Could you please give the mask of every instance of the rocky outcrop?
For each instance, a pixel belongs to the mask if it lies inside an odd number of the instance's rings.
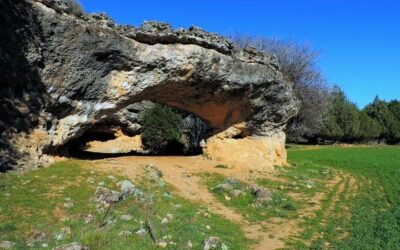
[[[262,138],[266,145],[270,138],[281,134],[288,120],[297,112],[298,104],[293,94],[292,85],[283,81],[278,64],[274,56],[257,52],[252,49],[241,50],[225,39],[215,34],[208,33],[196,27],[173,30],[168,24],[149,22],[138,28],[118,25],[105,15],[76,15],[68,8],[61,8],[58,0],[19,0],[1,0],[0,5],[0,25],[2,35],[0,39],[0,105],[1,109],[0,122],[2,166],[21,164],[25,166],[44,164],[52,158],[46,155],[55,154],[69,142],[83,135],[85,131],[109,118],[132,103],[148,100],[168,105],[197,115],[209,124],[215,135],[236,124],[245,124],[242,130],[242,139]],[[285,139],[279,137],[281,149]],[[286,161],[282,153],[281,162]],[[275,144],[267,147],[274,148]]]

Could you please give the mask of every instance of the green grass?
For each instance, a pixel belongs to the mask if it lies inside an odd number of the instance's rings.
[[[0,240],[10,240],[16,242],[16,249],[27,249],[26,240],[33,231],[45,232],[50,249],[56,246],[73,242],[79,242],[93,249],[158,249],[150,237],[140,238],[135,233],[138,229],[142,228],[145,221],[149,221],[152,225],[158,240],[170,235],[174,243],[168,245],[167,249],[188,249],[187,245],[190,240],[194,249],[200,249],[204,238],[211,236],[218,236],[231,249],[248,249],[249,243],[239,226],[199,206],[172,194],[172,188],[167,185],[161,186],[145,179],[134,181],[135,185],[145,193],[143,198],[132,196],[116,204],[105,218],[108,223],[105,227],[99,228],[105,214],[96,211],[96,204],[93,200],[95,189],[99,184],[118,191],[116,184],[122,177],[113,177],[103,173],[88,170],[80,166],[84,162],[76,161],[67,161],[45,168],[23,174],[9,173],[0,177]],[[55,237],[62,227],[70,227],[72,233],[57,241]],[[83,214],[91,214],[95,217],[93,223],[85,224],[82,218]],[[160,222],[168,213],[173,214],[174,219],[166,224]],[[133,236],[126,238],[119,237],[119,233],[126,230],[132,232]],[[134,219],[130,221],[122,221],[119,216],[130,214]],[[75,204],[70,208],[64,207],[64,203],[71,202]],[[37,243],[34,249],[39,249],[41,244]],[[62,210],[63,218],[56,212]]]
[[[343,148],[328,147],[314,150],[291,149],[288,153],[289,161],[299,169],[312,167],[317,171],[324,167],[330,167],[350,174],[356,178],[358,187],[355,197],[349,196],[349,182],[347,178],[343,178],[344,192],[338,193],[337,186],[333,188],[327,196],[315,218],[309,219],[303,224],[304,230],[299,240],[292,242],[294,247],[298,249],[308,248],[319,249],[329,248],[340,249],[398,249],[400,245],[400,147],[377,147]],[[335,204],[331,199],[336,195],[340,196]],[[306,240],[312,240],[311,246],[305,244]],[[313,237],[317,233],[319,237]],[[329,207],[330,212],[326,213]]]

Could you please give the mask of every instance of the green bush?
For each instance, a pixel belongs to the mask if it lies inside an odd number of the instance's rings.
[[[181,143],[182,134],[179,129],[179,125],[181,124],[182,120],[182,116],[175,110],[169,107],[158,104],[156,104],[144,114],[142,122],[142,140],[144,145],[149,149],[155,153],[169,153],[178,152],[183,146],[182,141]]]

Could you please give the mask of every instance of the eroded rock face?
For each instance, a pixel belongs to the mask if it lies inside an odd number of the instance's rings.
[[[298,110],[298,104],[293,94],[292,85],[283,81],[275,56],[260,53],[251,49],[243,50],[237,48],[227,40],[215,34],[211,34],[195,27],[185,30],[181,29],[173,30],[168,24],[149,22],[139,28],[117,25],[104,14],[75,16],[53,4],[60,1],[2,0],[0,4],[0,25],[2,33],[0,40],[0,105],[1,109],[0,120],[2,167],[10,165],[32,166],[46,163],[52,159],[45,155],[55,153],[68,142],[80,136],[89,128],[107,119],[130,104],[146,100],[161,103],[193,113],[207,122],[216,134],[236,124],[246,124],[242,131],[247,137],[239,140],[254,140],[257,145],[260,137],[264,144],[269,144],[269,138],[281,138],[279,148],[283,148],[284,138],[282,131],[286,123]],[[280,160],[272,160],[284,162],[284,148]],[[208,142],[207,149],[213,144]]]

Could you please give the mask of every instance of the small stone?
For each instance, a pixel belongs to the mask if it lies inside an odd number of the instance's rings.
[[[94,184],[95,182],[94,178],[92,177],[88,177],[86,181],[86,182],[90,184]]]
[[[1,242],[0,243],[0,249],[12,249],[15,245],[15,243],[11,241],[3,241]]]
[[[216,237],[207,237],[203,242],[203,250],[210,250],[217,249],[221,246],[221,242],[220,238]]]
[[[190,241],[188,241],[187,246],[190,248],[194,247],[193,246],[192,242]]]
[[[174,218],[173,214],[168,213],[166,216],[167,219],[169,220],[173,220]]]
[[[215,187],[212,189],[215,190],[228,191],[232,191],[234,189],[232,185],[228,183],[223,183],[219,184]]]
[[[168,243],[164,241],[159,241],[158,244],[158,246],[162,248],[166,248],[168,245]]]
[[[175,204],[172,206],[176,209],[182,208],[182,205],[180,204]]]
[[[132,233],[129,231],[121,231],[119,234],[120,237],[123,238],[127,239],[128,238],[132,236]]]
[[[121,194],[122,198],[125,198],[130,195],[136,192],[136,188],[132,182],[128,180],[124,180],[119,182],[118,183],[119,188],[120,186]]]
[[[111,175],[108,175],[107,178],[109,178],[109,179],[114,181],[118,179],[117,178]]]
[[[74,204],[73,202],[67,202],[62,205],[66,208],[71,208],[75,205]]]
[[[161,220],[161,224],[165,224],[169,222],[170,221],[166,218],[164,218]]]
[[[131,221],[133,218],[133,216],[126,214],[128,215],[121,215],[120,218],[122,221]]]
[[[43,248],[48,248],[49,246],[49,244],[47,243],[42,243],[41,246]]]
[[[308,189],[312,189],[313,187],[310,183],[306,183],[306,188]]]
[[[255,200],[257,204],[261,204],[267,202],[272,201],[272,192],[271,192],[265,188],[261,187],[255,187],[257,188],[253,188],[253,195],[255,196]]]
[[[211,227],[208,225],[206,225],[206,229],[211,230]]]
[[[172,235],[167,235],[162,238],[164,240],[172,240]]]
[[[36,230],[32,232],[28,238],[25,243],[29,246],[32,247],[34,246],[36,242],[42,242],[46,240],[47,239],[47,235],[43,232],[39,231],[36,231]]]
[[[86,246],[84,246],[78,243],[74,242],[74,243],[69,244],[57,247],[52,250],[88,250],[90,249]]]
[[[93,215],[89,214],[85,214],[87,215],[83,215],[82,218],[83,219],[85,224],[89,224],[89,223],[93,222]]]
[[[104,186],[106,184],[104,183],[106,182],[102,181],[97,184],[100,186]]]
[[[221,250],[229,250],[228,246],[224,243],[221,243]]]
[[[238,198],[245,195],[245,193],[243,191],[239,190],[232,190],[230,193],[230,195],[234,198]]]
[[[54,234],[54,239],[58,241],[63,239],[64,238],[64,234],[60,232],[58,232]]]
[[[10,197],[12,195],[10,193],[6,193],[4,194],[6,197]]]
[[[69,227],[64,227],[60,229],[60,232],[65,235],[69,235],[73,232],[71,232],[71,228]]]
[[[147,231],[144,229],[142,228],[140,229],[134,233],[140,237],[145,237],[147,235]]]
[[[231,197],[230,197],[226,195],[224,195],[224,199],[228,201],[231,200]]]

